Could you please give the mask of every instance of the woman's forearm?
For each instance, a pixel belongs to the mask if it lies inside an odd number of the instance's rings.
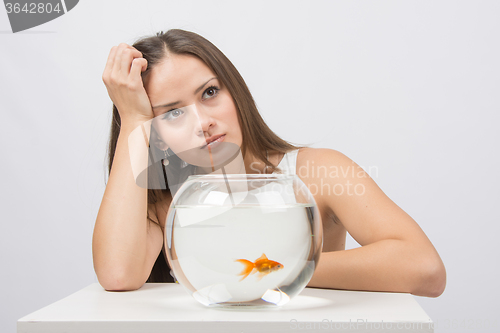
[[[428,245],[420,246],[402,240],[386,239],[358,248],[342,251],[326,252],[322,253],[317,268],[307,287],[353,290],[394,292],[402,292],[422,296],[437,297],[443,292],[446,281],[445,270],[441,260],[433,248],[431,249]]]
[[[144,140],[140,142],[132,142],[139,150],[137,156],[133,156],[134,161],[131,161],[129,145],[129,137],[133,130],[142,125],[135,123],[133,124],[123,124],[118,139],[112,167],[95,224],[93,239],[93,252],[94,268],[100,283],[107,289],[130,289],[144,279],[145,266],[145,260],[147,252],[148,227],[147,214],[147,189],[139,187],[136,183],[132,167],[132,163],[143,170],[147,167],[147,145]]]

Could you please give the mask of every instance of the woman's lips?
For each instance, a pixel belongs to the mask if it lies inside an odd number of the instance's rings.
[[[209,149],[214,148],[221,142],[224,141],[225,137],[225,134],[224,134],[217,139],[213,141],[208,144],[201,147],[201,149],[208,149],[209,147],[211,148]]]

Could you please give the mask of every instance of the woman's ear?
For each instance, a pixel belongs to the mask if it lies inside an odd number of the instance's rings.
[[[151,134],[150,141],[151,139],[150,144],[152,144],[157,148],[161,150],[166,150],[169,148],[166,144],[159,136],[154,129],[152,129]]]
[[[153,143],[157,148],[164,151],[168,149],[169,148],[168,145],[166,145],[163,141],[159,140],[155,140]]]
[[[157,137],[159,136],[155,136],[155,137],[152,141],[155,147],[161,150],[166,150],[168,149],[168,145],[159,138]]]

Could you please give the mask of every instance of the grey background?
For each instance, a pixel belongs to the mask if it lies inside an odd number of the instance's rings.
[[[220,48],[233,62],[247,82],[265,119],[272,129],[286,140],[339,150],[372,172],[372,176],[384,192],[416,220],[437,248],[447,268],[448,282],[444,294],[438,298],[414,297],[437,324],[436,332],[494,332],[500,329],[497,317],[498,246],[499,158],[499,27],[500,2],[494,1],[181,1],[106,1],[86,0],[62,17],[25,32],[12,35],[5,10],[0,9],[0,87],[1,129],[0,251],[0,332],[14,332],[16,320],[97,281],[92,266],[91,241],[93,226],[105,185],[105,162],[111,103],[101,79],[109,48],[122,42],[132,43],[136,38],[171,28],[182,28],[200,33]],[[358,246],[352,239],[347,247]],[[484,329],[488,322],[497,326]]]

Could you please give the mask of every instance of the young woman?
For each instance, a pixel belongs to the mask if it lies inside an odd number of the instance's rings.
[[[137,186],[137,165],[144,170],[148,168],[148,148],[131,157],[133,132],[140,128],[151,132],[149,148],[164,153],[163,164],[179,170],[189,164],[177,157],[181,152],[206,145],[215,140],[234,144],[241,148],[242,173],[274,173],[283,168],[297,174],[311,191],[320,210],[323,227],[323,253],[308,287],[374,291],[407,292],[416,295],[437,297],[444,291],[446,280],[445,268],[436,250],[416,222],[385,195],[370,177],[350,159],[338,151],[295,146],[281,139],[271,131],[260,116],[252,97],[244,81],[230,61],[211,43],[197,34],[181,30],[170,30],[138,41],[132,46],[121,44],[111,49],[103,75],[103,80],[114,105],[109,154],[109,178],[95,225],[93,241],[94,266],[100,284],[107,290],[132,290],[140,288],[145,282],[171,282],[170,270],[162,254],[163,234],[168,208],[174,194],[166,183],[161,190]],[[188,116],[197,118],[188,137],[174,131]],[[362,247],[345,250],[346,232],[350,233]],[[152,121],[161,118],[167,126],[163,128],[151,127]],[[343,170],[333,174],[321,170]]]

